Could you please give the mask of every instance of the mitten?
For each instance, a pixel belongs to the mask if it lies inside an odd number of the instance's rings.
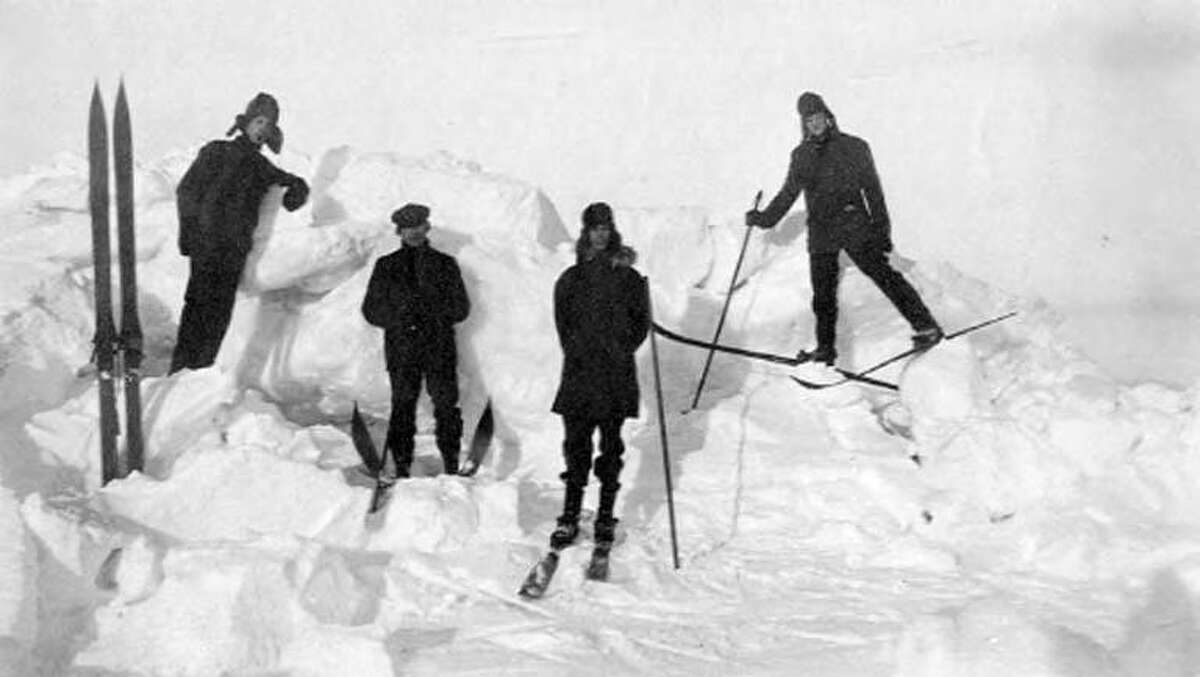
[[[297,210],[305,204],[307,200],[309,192],[308,186],[304,180],[296,177],[293,182],[289,185],[284,194],[282,200],[283,207],[290,212]]]

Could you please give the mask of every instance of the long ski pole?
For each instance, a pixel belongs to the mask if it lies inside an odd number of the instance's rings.
[[[119,338],[120,366],[125,402],[125,467],[122,477],[132,471],[142,471],[144,463],[144,444],[141,425],[140,374],[143,351],[143,339],[138,310],[136,264],[136,240],[134,222],[133,160],[131,123],[123,79],[119,87],[114,109],[113,144],[117,215],[118,252],[121,298],[121,325]]]
[[[744,258],[753,227],[747,225],[739,255],[713,338],[711,343],[718,344],[719,340]],[[695,409],[698,405],[716,350],[709,350],[706,360],[690,409]],[[760,189],[756,195],[754,202],[754,210],[758,209],[763,194]]]
[[[656,338],[656,332],[652,329],[650,333],[651,350],[653,367],[660,438],[660,447],[662,451],[663,466],[666,490],[671,539],[673,563],[675,570],[680,568],[673,497],[673,491],[664,405],[662,392],[660,366]],[[646,279],[647,310],[653,328],[653,311],[648,279]]]
[[[94,356],[97,372],[102,483],[106,484],[118,476],[118,458],[116,444],[119,426],[116,408],[113,374],[116,336],[112,308],[111,256],[109,228],[108,138],[106,117],[98,83],[94,86],[89,113],[88,136],[89,180],[89,205],[91,221],[94,273],[95,317]]]

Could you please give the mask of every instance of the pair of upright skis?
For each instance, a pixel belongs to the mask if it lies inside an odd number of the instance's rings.
[[[131,123],[123,80],[119,87],[114,110],[112,154],[117,221],[117,241],[121,314],[119,333],[114,321],[111,271],[109,165],[108,125],[98,83],[94,87],[90,106],[88,131],[89,191],[94,270],[95,329],[93,355],[99,392],[101,468],[103,483],[144,468],[144,446],[141,424],[140,374],[143,351],[143,338],[138,313],[136,271]],[[117,407],[117,380],[122,382],[125,405],[124,463],[119,456],[118,443],[121,422]]]
[[[368,516],[376,513],[386,504],[390,491],[396,480],[386,474],[387,450],[382,453],[377,448],[358,407],[356,401],[353,406],[351,425],[351,435],[354,446],[367,472],[375,482],[368,510]],[[463,461],[457,475],[464,477],[471,477],[477,472],[491,444],[494,433],[494,418],[490,399],[486,404],[471,440],[468,455]]]

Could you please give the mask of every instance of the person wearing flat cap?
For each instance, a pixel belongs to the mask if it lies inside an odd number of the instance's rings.
[[[361,307],[362,314],[368,323],[384,330],[384,356],[391,387],[391,411],[386,442],[395,463],[396,478],[408,478],[413,458],[417,403],[423,380],[432,401],[435,421],[435,440],[447,474],[457,474],[463,425],[458,401],[457,360],[454,325],[468,318],[470,306],[460,270],[455,258],[431,247],[428,240],[430,209],[425,205],[410,203],[393,212],[391,219],[402,242],[399,249],[378,259],[374,266]]]
[[[833,364],[836,358],[837,292],[840,272],[839,252],[844,250],[852,262],[880,289],[912,327],[914,349],[928,349],[944,338],[942,331],[913,286],[890,263],[886,255],[892,250],[891,225],[881,186],[868,144],[862,139],[840,131],[833,114],[820,95],[806,91],[798,98],[797,107],[803,131],[802,141],[793,151],[784,185],[763,211],[753,210],[746,213],[746,225],[771,229],[783,218],[803,190],[807,214],[812,308],[816,321],[816,348],[799,352],[798,360]]]
[[[272,185],[284,186],[283,206],[292,212],[306,203],[309,189],[305,181],[274,166],[259,150],[264,143],[276,154],[282,148],[282,133],[278,125],[280,110],[277,101],[269,94],[259,93],[250,101],[244,113],[237,115],[226,136],[237,134],[234,139],[215,140],[205,145],[180,181],[176,190],[179,225],[178,245],[181,254],[189,259],[189,277],[170,372],[208,367],[214,362],[230,322],[237,289],[246,259],[251,249],[262,200]]]

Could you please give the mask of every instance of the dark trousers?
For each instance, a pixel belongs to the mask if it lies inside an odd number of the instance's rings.
[[[185,369],[200,369],[213,364],[231,320],[237,290],[245,260],[245,254],[234,251],[218,251],[190,256],[189,262],[190,273],[170,369],[170,373]]]
[[[598,428],[600,432],[600,455],[595,461],[595,474],[601,485],[601,492],[616,492],[620,487],[619,476],[624,464],[622,458],[625,447],[620,432],[625,418],[621,417],[599,420],[567,416],[563,417],[564,430],[563,452],[566,470],[559,476],[568,486],[583,487],[588,483],[588,477],[593,465],[593,435]]]
[[[412,463],[416,426],[416,412],[421,385],[424,380],[433,404],[435,421],[435,439],[447,473],[457,472],[463,426],[460,409],[458,405],[459,394],[455,361],[451,360],[436,360],[439,364],[432,366],[424,362],[415,361],[388,372],[391,385],[391,413],[387,436],[387,445],[391,450],[398,469],[407,470]]]
[[[845,251],[855,265],[878,287],[916,331],[937,326],[936,322],[916,291],[904,277],[890,265],[886,255],[881,249],[873,247]],[[816,319],[816,336],[818,347],[835,348],[838,307],[837,295],[840,271],[838,261],[838,253],[810,253],[810,271],[812,291],[812,309]]]

